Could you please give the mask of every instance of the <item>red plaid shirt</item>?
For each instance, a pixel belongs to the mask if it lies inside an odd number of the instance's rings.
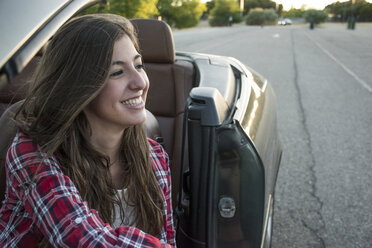
[[[164,198],[164,227],[160,237],[154,237],[143,232],[137,228],[124,226],[114,229],[103,222],[94,209],[89,209],[86,202],[82,201],[80,194],[69,177],[63,174],[55,155],[43,161],[35,180],[32,179],[41,161],[42,152],[37,144],[19,130],[8,152],[6,160],[6,170],[7,176],[5,200],[0,211],[0,247],[35,247],[39,242],[45,236],[54,247],[167,247],[175,246],[175,233],[172,215],[170,174],[168,163],[168,156],[159,144],[149,139],[151,157],[157,180]]]

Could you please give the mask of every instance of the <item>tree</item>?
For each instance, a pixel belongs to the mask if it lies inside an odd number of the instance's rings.
[[[233,20],[233,23],[236,23],[241,22],[242,19],[240,15],[240,11],[238,3],[238,1],[234,0],[214,0],[215,4],[213,9],[210,12],[209,24],[212,26],[225,26],[229,25],[229,17],[231,16]]]
[[[276,24],[278,18],[278,14],[276,13],[274,9],[266,9],[262,12],[264,12],[264,23],[270,25]]]
[[[259,1],[257,0],[245,0],[244,3],[244,9],[243,14],[246,15],[250,12],[251,9],[255,9],[261,7]]]
[[[110,0],[109,3],[110,3],[109,8],[110,13],[118,14],[124,16],[129,19],[134,18],[152,18],[156,17],[159,13],[156,7],[157,0],[144,0],[140,1],[134,0]]]
[[[358,16],[358,21],[363,21],[368,22],[372,21],[372,3],[365,3],[363,7],[359,9],[358,10],[359,15]]]
[[[210,2],[206,2],[207,12],[209,13],[215,6],[215,1],[208,1]]]
[[[278,16],[281,16],[283,11],[283,5],[281,4],[279,4],[277,9],[276,12]]]
[[[302,18],[304,15],[305,11],[304,9],[300,9],[292,8],[288,11],[283,11],[282,16],[288,18]]]
[[[351,1],[341,2],[335,2],[326,6],[324,11],[326,11],[332,15],[332,20],[345,22],[349,19],[352,13],[357,17],[358,21],[372,21],[372,3],[370,3],[364,0],[356,0],[355,4],[353,5]]]
[[[259,8],[266,9],[276,9],[276,2],[269,0],[245,0],[244,3],[244,10],[243,12],[245,16],[251,9]]]
[[[176,28],[184,28],[196,26],[199,22],[200,18],[205,10],[206,10],[206,6],[199,1],[201,0],[183,0],[181,5],[179,6],[175,6],[173,10],[173,16]]]
[[[255,8],[257,9],[252,9],[245,18],[245,23],[248,25],[262,25],[266,24],[270,25],[275,24],[278,18],[278,16],[274,9],[267,9]]]
[[[177,28],[183,28],[195,26],[197,25],[203,13],[206,9],[205,4],[202,4],[200,0],[159,0],[157,6],[157,7],[162,18],[165,21],[171,26],[175,26]]]
[[[306,22],[310,22],[312,21],[316,24],[318,24],[326,21],[328,17],[328,15],[325,11],[312,9],[310,9],[305,11],[304,16]]]
[[[158,0],[157,7],[159,14],[165,22],[166,21],[170,26],[174,25],[173,10],[174,7],[173,6],[174,0]]]
[[[199,0],[140,0],[142,1],[134,0],[108,0],[107,4],[96,5],[84,12],[84,14],[95,13],[99,12],[104,13],[111,13],[121,15],[129,19],[136,18],[157,18],[159,14],[170,26],[174,26],[178,28],[192,27],[197,25],[202,14],[206,9],[205,5]]]
[[[210,13],[210,11],[214,8],[215,4],[215,1],[211,0],[213,1],[209,1],[205,3],[206,9],[202,15],[201,19],[208,19],[208,17]]]
[[[136,18],[152,18],[156,17],[159,13],[156,7],[158,0],[144,0],[140,1],[134,0],[108,0],[106,4],[96,5],[89,9],[84,12],[84,14],[101,12],[102,13],[111,13],[120,15],[125,17],[129,19]]]
[[[248,14],[245,18],[245,23],[248,25],[263,25],[265,20],[265,18],[263,10],[259,8],[255,8],[257,9],[251,9]]]
[[[261,6],[264,9],[275,9],[276,7],[276,2],[269,0],[260,0]]]

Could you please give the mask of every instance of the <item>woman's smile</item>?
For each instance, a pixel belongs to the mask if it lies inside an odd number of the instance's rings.
[[[121,102],[122,104],[127,105],[131,107],[134,107],[139,108],[144,107],[144,103],[141,96],[137,96],[139,97],[132,98]]]

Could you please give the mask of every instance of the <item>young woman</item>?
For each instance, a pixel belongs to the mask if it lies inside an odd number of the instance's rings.
[[[8,152],[6,161],[7,181],[6,196],[0,211],[0,247],[35,247],[39,245],[58,247],[166,247],[175,246],[175,233],[172,216],[170,172],[168,164],[168,156],[159,144],[147,138],[142,125],[146,118],[145,105],[149,82],[143,66],[137,40],[131,23],[123,17],[108,14],[84,16],[74,19],[63,26],[48,44],[45,54],[35,75],[31,89],[23,104],[15,115],[15,119],[20,127]]]

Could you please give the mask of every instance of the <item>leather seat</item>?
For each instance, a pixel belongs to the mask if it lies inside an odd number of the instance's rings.
[[[146,106],[155,116],[159,122],[164,139],[165,147],[171,161],[172,184],[173,206],[177,199],[179,184],[182,139],[183,119],[185,104],[191,90],[194,86],[195,82],[195,72],[193,64],[189,61],[185,60],[176,59],[174,42],[171,28],[165,22],[152,19],[133,19],[132,22],[137,31],[141,53],[150,83]],[[187,165],[187,154],[185,163]]]
[[[8,107],[12,104],[21,100],[25,98],[32,76],[35,70],[38,65],[41,58],[41,53],[39,52],[27,65],[22,71],[22,72],[13,78],[4,88],[0,89],[0,117]]]

